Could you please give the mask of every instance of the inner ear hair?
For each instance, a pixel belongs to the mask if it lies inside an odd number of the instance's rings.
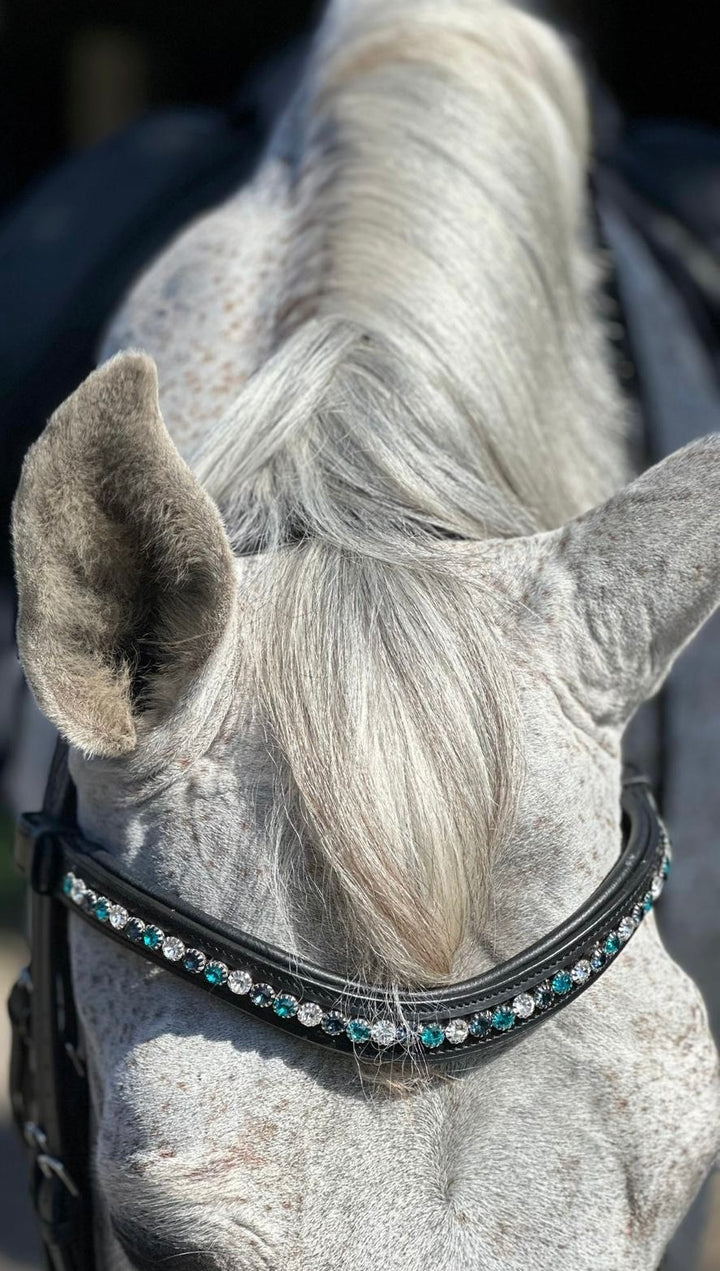
[[[637,707],[659,688],[678,654],[720,603],[720,434],[711,434],[684,447],[650,469],[609,500],[555,532],[541,537],[549,604],[554,603],[559,615],[557,627],[566,666],[576,665],[576,678],[595,716],[605,722],[624,724]]]
[[[26,457],[13,509],[13,533],[19,601],[18,644],[26,675],[42,709],[70,742],[91,754],[110,756],[128,752],[136,745],[136,712],[157,693],[158,700],[171,700],[198,671],[225,629],[234,605],[235,577],[232,553],[218,510],[176,450],[160,415],[156,369],[151,357],[126,352],[100,367],[62,404]]]

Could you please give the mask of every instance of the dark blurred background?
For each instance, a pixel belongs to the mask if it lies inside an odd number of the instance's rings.
[[[23,899],[11,869],[10,827],[17,808],[37,804],[53,738],[24,693],[12,643],[13,609],[7,515],[23,452],[54,408],[91,368],[100,330],[131,280],[183,223],[223,198],[250,174],[269,127],[302,58],[306,39],[323,6],[315,0],[182,0],[61,0],[0,0],[0,616],[0,991],[3,995],[22,956]],[[661,212],[652,223],[659,260],[671,253],[663,237],[669,223],[690,241],[701,301],[691,300],[711,368],[717,371],[720,219],[720,100],[710,4],[651,6],[632,0],[553,0],[541,9],[575,41],[595,89],[602,84],[597,146],[617,152],[616,170],[632,183],[628,215],[642,220],[648,205]],[[23,1163],[9,1131],[7,1102],[0,1090],[0,1271],[38,1267],[38,1253],[24,1199]],[[670,1258],[673,1271],[720,1271],[720,1191],[713,1183]]]
[[[319,6],[306,0],[219,0],[204,4],[173,0],[115,0],[111,3],[33,0],[5,0],[0,9],[0,201],[7,205],[32,180],[67,153],[89,146],[129,123],[143,111],[172,104],[202,103],[225,108],[241,88],[245,74],[269,52],[308,28]],[[545,9],[579,37],[603,78],[629,115],[689,118],[712,125],[720,125],[720,100],[712,32],[716,8],[700,3],[651,7],[631,0],[558,0]]]
[[[5,202],[17,196],[26,184],[67,153],[92,145],[131,122],[146,110],[173,104],[201,103],[226,108],[237,95],[251,66],[307,28],[314,6],[306,0],[217,0],[204,4],[171,0],[116,0],[105,4],[92,0],[63,0],[62,4],[36,0],[12,0],[2,6],[2,40],[0,44],[0,196]]]

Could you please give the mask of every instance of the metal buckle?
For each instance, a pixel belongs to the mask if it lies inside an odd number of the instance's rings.
[[[70,1195],[75,1199],[79,1198],[80,1193],[62,1161],[46,1153],[41,1153],[37,1158],[37,1163],[44,1176],[49,1179],[55,1177],[63,1184]]]
[[[28,1120],[23,1127],[23,1136],[26,1143],[30,1148],[44,1152],[47,1147],[47,1138],[43,1129],[35,1122]]]
[[[24,1138],[29,1147],[36,1152],[36,1163],[46,1179],[58,1179],[73,1198],[79,1198],[80,1192],[63,1162],[58,1158],[47,1152],[47,1137],[42,1127],[31,1121],[27,1121],[23,1128]]]

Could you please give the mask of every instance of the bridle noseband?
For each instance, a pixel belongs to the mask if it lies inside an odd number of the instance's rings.
[[[584,905],[553,931],[509,961],[462,983],[391,995],[380,986],[347,979],[220,922],[183,902],[145,890],[131,879],[106,850],[84,838],[74,822],[65,748],[60,746],[53,765],[43,812],[20,818],[15,857],[30,886],[32,908],[31,963],[13,989],[10,1000],[13,1037],[11,1088],[14,1117],[31,1153],[34,1197],[50,1267],[58,1271],[93,1269],[87,1079],[74,999],[68,942],[68,913],[73,913],[117,943],[231,1006],[302,1040],[374,1065],[419,1066],[480,1057],[564,1009],[600,977],[633,935],[661,893],[670,861],[668,840],[645,778],[627,774],[622,786],[623,846],[617,862]]]

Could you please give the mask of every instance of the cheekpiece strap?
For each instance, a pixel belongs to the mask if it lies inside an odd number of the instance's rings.
[[[47,868],[52,874],[52,850],[40,839],[29,839],[23,828],[16,839],[22,864],[31,884],[31,962],[13,987],[8,1004],[12,1030],[10,1089],[13,1116],[29,1156],[30,1189],[49,1271],[94,1271],[94,1261],[89,1160],[89,1099],[85,1064],[75,1008],[67,933],[67,908],[58,903],[50,876],[42,876]],[[59,742],[53,761],[45,795],[45,811],[37,816],[42,824],[56,824],[59,817],[70,818],[74,812],[74,793],[67,771],[66,747]]]

